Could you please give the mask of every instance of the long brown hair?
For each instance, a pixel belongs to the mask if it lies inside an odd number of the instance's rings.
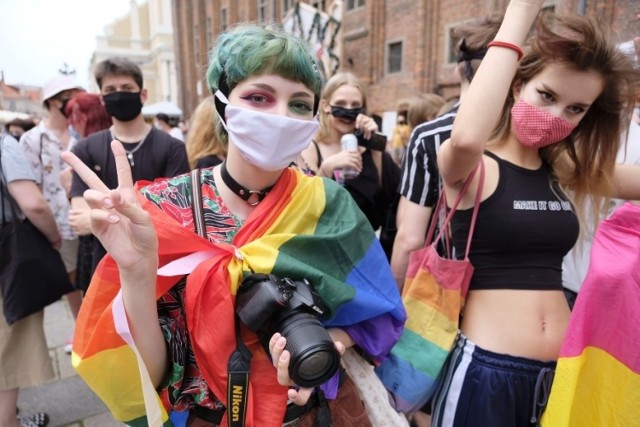
[[[198,105],[191,120],[187,137],[186,147],[187,155],[190,167],[193,168],[198,160],[209,155],[214,155],[220,157],[226,156],[227,147],[221,143],[216,133],[216,119],[217,115],[214,104],[213,97],[209,96]]]
[[[349,85],[358,89],[362,95],[363,101],[362,107],[366,109],[366,91],[364,86],[358,78],[354,74],[347,72],[342,72],[334,75],[327,81],[322,92],[321,100],[328,104],[331,98],[337,89],[344,85]],[[331,114],[324,112],[322,106],[319,110],[319,129],[314,139],[316,142],[323,143],[331,139],[333,128],[331,124]]]
[[[612,193],[612,174],[620,144],[623,122],[628,125],[634,103],[634,95],[640,83],[640,73],[634,69],[631,60],[615,46],[615,39],[597,19],[579,16],[566,16],[547,22],[541,18],[536,25],[536,30],[515,75],[512,85],[525,83],[541,72],[548,64],[561,63],[579,71],[595,71],[604,79],[603,90],[569,137],[540,151],[541,157],[552,166],[560,186],[570,191],[579,216],[583,218],[586,195],[591,195],[594,205],[594,221],[598,221],[608,202],[608,198]],[[510,110],[514,104],[513,93],[511,89],[506,102],[494,137],[503,137],[510,128]]]

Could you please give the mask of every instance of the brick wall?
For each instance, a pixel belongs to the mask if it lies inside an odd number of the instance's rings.
[[[368,86],[368,105],[371,113],[381,114],[386,111],[394,111],[398,101],[418,93],[436,92],[448,98],[456,96],[458,92],[456,80],[453,74],[454,63],[448,63],[447,41],[449,28],[477,16],[505,10],[508,0],[449,0],[445,1],[425,0],[366,0],[365,7],[345,12],[343,18],[343,50],[341,70],[355,72]],[[206,18],[211,16],[214,38],[220,28],[220,9],[227,8],[228,23],[258,20],[258,5],[256,0],[173,0],[175,42],[182,107],[188,117],[200,100],[209,94],[203,79],[207,61]],[[598,16],[613,29],[621,41],[629,40],[638,35],[640,24],[640,0],[570,0],[551,0],[547,4],[554,6],[556,13],[578,12],[581,4],[585,4],[585,14],[592,16]],[[403,49],[402,71],[387,74],[387,47],[389,42],[402,42]],[[196,70],[193,45],[193,29],[196,24],[199,30],[201,68]],[[275,3],[275,12],[268,9],[267,16],[283,16],[282,1],[266,2],[268,8]],[[197,80],[202,81],[202,94],[197,93]]]

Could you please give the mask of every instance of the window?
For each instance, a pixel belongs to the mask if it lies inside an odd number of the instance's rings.
[[[553,25],[553,23],[555,19],[555,5],[551,4],[552,5],[547,5],[542,7],[540,14],[543,20],[549,24]]]
[[[221,11],[220,20],[220,32],[225,32],[228,27],[227,9],[222,7]]]
[[[193,45],[194,59],[196,68],[199,68],[200,64],[200,44],[199,31],[199,27],[198,25],[194,25],[193,30]]]
[[[206,20],[206,40],[207,50],[209,51],[212,49],[213,45],[213,41],[212,22],[211,17],[207,17]]]
[[[555,5],[551,4],[552,5],[547,5],[542,7],[541,12],[543,14],[551,14],[555,13]]]
[[[394,73],[402,71],[402,54],[403,56],[402,47],[402,42],[393,42],[388,45],[387,58],[388,58],[387,67],[387,73]]]
[[[282,8],[282,16],[284,17],[291,8],[293,8],[293,0],[282,0],[282,4],[281,2]]]
[[[319,0],[321,1],[311,1],[311,6],[312,6],[321,11],[324,11],[325,9],[325,1],[323,0]]]
[[[266,0],[259,0],[257,1],[258,5],[258,21],[263,23],[266,19],[266,8],[267,10],[266,4]]]
[[[457,24],[448,27],[446,31],[447,37],[445,43],[445,47],[446,57],[447,63],[458,63],[457,45],[456,47],[457,40],[454,36],[454,31]]]
[[[347,10],[351,10],[356,8],[363,7],[365,4],[365,0],[347,0],[346,4],[347,2],[346,8]]]

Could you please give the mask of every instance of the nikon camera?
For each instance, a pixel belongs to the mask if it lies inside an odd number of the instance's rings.
[[[334,345],[333,341],[319,319],[326,311],[323,303],[311,284],[305,279],[297,281],[287,278],[279,278],[275,275],[251,274],[242,281],[236,296],[236,313],[245,326],[257,333],[264,347],[274,333],[279,332],[287,341],[285,349],[290,352],[289,375],[299,387],[315,387],[325,382],[334,375],[340,365],[340,356]],[[265,348],[268,352],[268,344]]]

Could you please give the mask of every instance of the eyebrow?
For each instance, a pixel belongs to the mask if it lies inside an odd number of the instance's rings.
[[[271,86],[267,84],[261,83],[254,83],[253,86],[260,88],[274,94],[276,93],[276,90]],[[294,97],[302,97],[313,98],[313,96],[307,92],[301,91],[300,92],[296,92],[291,96]]]
[[[545,84],[543,82],[542,87],[542,89],[547,92],[548,92],[556,98],[557,98],[557,93],[550,88]],[[576,102],[578,103],[573,103],[572,105],[581,107],[586,108],[588,108],[592,105],[586,103]]]

